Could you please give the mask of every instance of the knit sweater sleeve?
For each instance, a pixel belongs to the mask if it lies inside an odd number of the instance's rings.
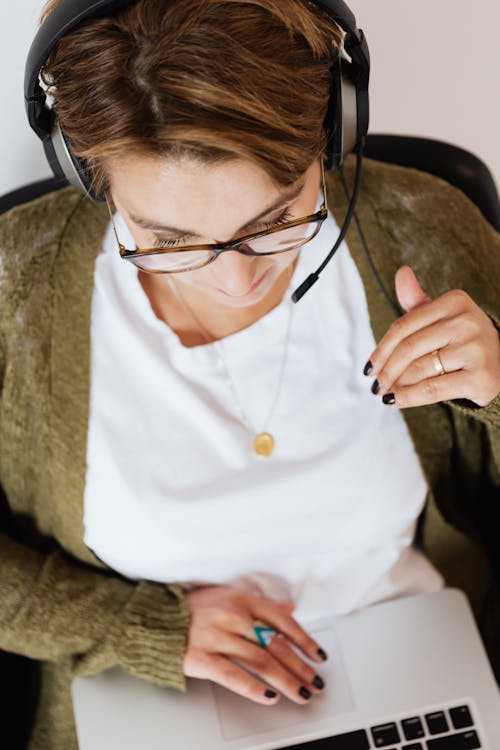
[[[440,178],[412,169],[374,163],[366,179],[370,210],[365,211],[365,221],[380,246],[377,260],[387,288],[392,288],[396,271],[403,264],[410,265],[426,293],[432,300],[453,289],[465,291],[486,314],[500,333],[500,233],[488,222],[479,209],[462,191]],[[442,410],[436,408],[442,419],[435,442],[450,451],[434,476],[433,492],[441,513],[451,524],[477,539],[486,550],[498,580],[500,576],[497,514],[500,485],[500,394],[487,405],[480,406],[465,398],[446,400]],[[438,465],[432,452],[432,440],[427,441],[425,432],[416,428],[417,422],[424,425],[428,407],[417,407],[407,412],[417,412],[422,408],[422,414],[411,423],[415,426],[413,434],[429,467]],[[433,430],[433,418],[429,417],[428,430]],[[378,332],[381,337],[387,329],[384,325]]]
[[[496,436],[497,463],[500,471],[500,393],[486,406],[482,407],[466,399],[458,399],[448,402],[453,408],[458,410],[464,414],[484,422]],[[500,338],[500,318],[496,319],[492,316],[490,316],[495,326]]]
[[[454,288],[464,290],[487,315],[500,336],[500,234],[484,217],[478,207],[456,188],[441,182],[440,190],[433,193],[433,213],[428,219],[437,242],[432,246],[433,260],[424,271],[422,263],[419,274],[432,297]],[[452,463],[456,497],[467,497],[468,517],[474,519],[498,577],[500,573],[496,517],[500,487],[500,393],[487,406],[480,406],[468,399],[460,398],[447,401],[454,432],[454,448],[450,459]]]
[[[377,229],[382,229],[381,241],[387,244],[388,252],[380,255],[381,263],[390,258],[386,278],[387,286],[392,285],[396,269],[404,263],[411,265],[423,289],[433,299],[453,289],[464,290],[488,316],[500,334],[500,234],[484,216],[478,207],[461,190],[438,177],[413,169],[375,164],[370,184],[371,209],[376,218]],[[446,401],[453,410],[485,425],[491,437],[492,448],[500,471],[500,393],[486,406],[482,407],[465,398]],[[378,184],[381,172],[387,176],[389,187],[385,187],[386,195],[380,198],[381,189]]]
[[[497,271],[500,267],[500,235],[469,200],[459,195],[457,200],[467,219],[468,231],[465,237],[465,243],[469,242],[469,285],[462,286],[488,316],[495,327],[500,339],[500,275]],[[464,415],[484,423],[490,436],[490,444],[497,468],[500,474],[500,393],[486,406],[482,407],[466,399],[456,399],[447,403]],[[470,244],[470,236],[475,238],[474,244]]]
[[[160,685],[184,690],[183,656],[188,622],[188,614],[181,592],[175,587],[144,581],[134,582],[78,562],[57,548],[47,553],[20,543],[5,533],[0,535],[0,648],[39,660],[54,660],[69,656],[73,659],[74,675],[90,675],[119,664],[129,673]]]
[[[49,470],[32,447],[47,443],[42,433],[47,423],[44,408],[45,392],[33,390],[43,380],[45,371],[53,375],[47,363],[51,350],[50,327],[45,310],[51,308],[45,292],[62,227],[80,199],[76,193],[68,189],[12,210],[0,217],[0,649],[40,660],[70,659],[75,675],[91,675],[118,664],[131,674],[163,686],[185,690],[183,662],[190,615],[180,588],[147,581],[134,581],[102,566],[84,562],[67,550],[51,530],[50,516],[57,504],[50,501],[50,491],[40,489],[41,479]],[[23,321],[28,314],[38,323],[32,336]]]

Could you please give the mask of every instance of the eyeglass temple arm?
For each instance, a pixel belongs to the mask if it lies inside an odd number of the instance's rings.
[[[118,237],[116,226],[114,221],[114,217],[111,208],[108,198],[107,193],[105,193],[105,196],[106,202],[111,219],[112,224],[114,233],[119,247],[122,248],[122,246]]]

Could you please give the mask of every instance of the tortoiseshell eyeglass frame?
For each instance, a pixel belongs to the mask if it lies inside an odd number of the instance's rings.
[[[319,210],[313,214],[252,234],[247,235],[228,242],[186,246],[181,248],[159,248],[128,250],[119,240],[114,219],[113,212],[106,192],[105,196],[120,254],[123,259],[132,262],[145,272],[150,273],[180,273],[201,268],[215,261],[221,253],[229,251],[236,251],[248,256],[262,256],[273,255],[292,250],[302,246],[313,239],[318,233],[323,222],[328,217],[328,210],[326,204],[326,188],[323,161],[321,158],[323,190],[323,201]],[[271,235],[307,223],[317,223],[314,233],[309,237],[294,245],[281,250],[265,252],[255,252],[246,247],[239,247],[250,241],[267,235]],[[187,268],[164,270],[152,269],[141,266],[140,259],[152,255],[192,252],[197,251],[211,252],[212,256],[202,263]]]

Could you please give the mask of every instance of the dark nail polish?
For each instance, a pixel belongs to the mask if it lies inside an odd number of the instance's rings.
[[[321,659],[326,660],[328,659],[326,652],[321,648],[320,647],[317,651],[317,654]]]
[[[379,391],[380,389],[380,385],[378,379],[376,379],[373,383],[371,388],[371,392],[376,395]]]
[[[306,687],[302,686],[299,690],[299,694],[305,699],[310,699],[311,695],[311,693]]]
[[[391,405],[395,404],[396,399],[394,393],[387,393],[389,394],[385,394],[382,398],[383,403],[389,405]]]
[[[364,375],[367,376],[369,375],[373,368],[372,362],[369,360],[366,364],[363,371]]]
[[[276,697],[277,695],[278,694],[274,691],[268,689],[268,690],[265,691],[265,697],[269,699],[272,699]]]
[[[317,689],[323,689],[324,687],[324,682],[322,678],[318,675],[316,675],[313,680],[312,683]]]

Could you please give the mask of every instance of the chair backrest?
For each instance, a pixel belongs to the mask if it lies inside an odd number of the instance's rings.
[[[55,177],[27,184],[0,197],[0,215],[14,207],[32,201],[41,196],[60,189],[69,185],[67,181],[61,180]]]
[[[368,134],[364,151],[366,157],[385,162],[415,168],[432,174],[443,179],[463,191],[471,201],[475,203],[489,222],[500,232],[500,203],[496,186],[491,173],[485,163],[469,151],[443,141],[420,137],[386,134]]]
[[[367,134],[364,155],[376,160],[415,168],[438,176],[460,189],[479,207],[485,218],[500,232],[500,203],[494,180],[486,164],[470,152],[446,142],[420,137],[389,134]],[[0,197],[0,215],[15,206],[31,201],[45,194],[67,186],[68,182],[54,177],[29,184]]]

